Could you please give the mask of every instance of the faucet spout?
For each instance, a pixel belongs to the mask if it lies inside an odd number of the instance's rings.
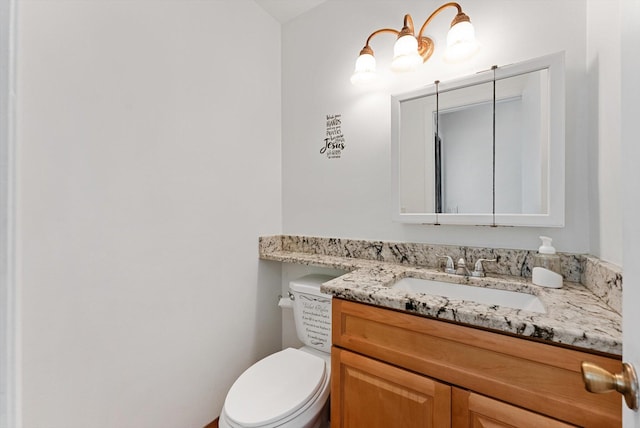
[[[451,256],[436,255],[440,258],[445,258],[447,259],[446,263],[445,272],[449,274],[455,274],[456,270],[455,269],[453,260]]]
[[[456,272],[454,272],[458,275],[467,276],[471,275],[466,265],[464,258],[460,258],[458,261],[457,266]]]

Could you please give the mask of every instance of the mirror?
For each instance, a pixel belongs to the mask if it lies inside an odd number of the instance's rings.
[[[394,199],[394,219],[401,222],[435,224],[462,224],[528,226],[564,226],[564,55],[560,53],[518,64],[496,68],[469,77],[446,83],[437,82],[424,89],[392,97],[392,164]]]

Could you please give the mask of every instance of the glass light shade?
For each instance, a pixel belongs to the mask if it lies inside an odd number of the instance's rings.
[[[424,61],[418,52],[418,40],[412,35],[406,35],[397,39],[397,40],[394,46],[394,56],[391,65],[391,69],[397,72],[412,71],[417,69]]]
[[[352,84],[359,86],[368,84],[373,82],[377,80],[376,65],[375,57],[370,54],[362,54],[357,58],[354,72],[350,79]]]
[[[474,55],[478,51],[479,46],[475,39],[475,32],[472,24],[467,21],[463,21],[451,27],[447,35],[447,49],[444,56],[444,59],[449,62],[457,62],[468,58]]]

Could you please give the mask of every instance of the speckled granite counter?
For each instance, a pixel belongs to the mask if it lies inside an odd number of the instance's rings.
[[[340,298],[510,333],[525,337],[617,355],[622,355],[622,340],[619,296],[621,292],[622,277],[618,269],[589,256],[561,254],[565,283],[562,289],[551,289],[533,285],[530,281],[530,265],[533,252],[525,250],[485,249],[477,248],[321,238],[284,236],[260,237],[259,249],[260,259],[327,267],[348,271],[345,275],[323,284],[322,291]],[[529,293],[538,296],[546,308],[546,313],[538,313],[494,305],[490,305],[392,289],[388,287],[405,276]],[[489,267],[486,279],[444,274],[439,268],[440,261],[436,254],[447,254],[455,258],[466,257],[468,262],[481,258],[498,258],[493,268]]]

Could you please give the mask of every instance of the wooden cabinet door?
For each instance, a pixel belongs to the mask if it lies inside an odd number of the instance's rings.
[[[333,346],[332,358],[331,428],[440,428],[449,427],[451,423],[451,387],[423,376]]]
[[[558,421],[554,419],[501,402],[472,392],[453,387],[452,392],[452,403],[453,408],[452,423],[452,428],[570,428],[575,426]]]
[[[591,428],[613,428],[622,426],[622,401],[618,393],[594,394],[586,391],[581,373],[581,362],[590,361],[618,374],[623,368],[620,360],[477,329],[334,298],[332,302],[333,310],[332,325],[334,345],[442,382],[511,404],[517,408],[522,408],[579,426]]]

